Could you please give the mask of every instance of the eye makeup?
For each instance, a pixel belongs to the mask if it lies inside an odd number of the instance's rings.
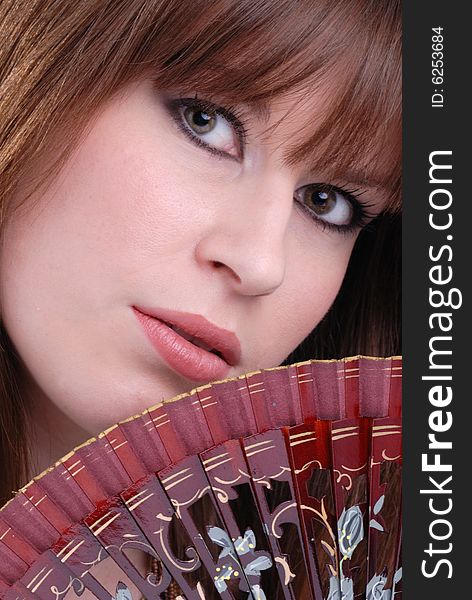
[[[248,134],[248,128],[246,124],[247,117],[240,108],[232,106],[223,107],[207,100],[200,100],[197,95],[193,97],[181,97],[165,100],[165,107],[176,124],[183,133],[193,142],[197,145],[202,147],[211,153],[218,156],[235,160],[241,162],[244,158],[244,151]],[[210,116],[223,118],[228,122],[234,131],[238,141],[239,157],[235,157],[209,144],[191,130],[190,125],[186,124],[183,114],[185,109],[189,107]]]
[[[198,147],[211,154],[220,158],[242,162],[249,135],[249,116],[240,108],[233,106],[222,106],[206,99],[201,99],[196,95],[192,97],[172,97],[164,99],[164,106],[178,128],[188,139]],[[294,193],[294,200],[296,204],[315,224],[323,230],[328,230],[347,235],[351,234],[362,228],[376,216],[375,212],[370,211],[375,205],[359,198],[366,191],[358,188],[354,189],[347,186],[336,186],[328,182],[316,182],[298,188]],[[185,114],[187,108],[193,109],[197,115],[199,112],[206,123],[217,122],[218,118],[224,119],[234,133],[238,153],[236,157],[204,140],[206,133],[199,133],[193,130]],[[330,221],[329,212],[322,214],[304,200],[306,190],[315,190],[315,193],[322,194],[334,195],[338,204],[347,203],[349,207],[349,218],[346,222],[338,223]]]

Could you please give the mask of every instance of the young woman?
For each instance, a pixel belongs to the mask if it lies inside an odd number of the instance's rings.
[[[204,382],[309,358],[338,357],[359,353],[385,355],[399,353],[399,233],[401,26],[399,2],[395,0],[260,0],[165,0],[142,0],[78,2],[67,0],[3,0],[0,6],[2,41],[0,52],[0,195],[1,209],[0,296],[1,325],[0,506],[21,485],[72,448],[113,423]],[[216,341],[198,352],[181,330]],[[174,333],[162,320],[182,326]]]

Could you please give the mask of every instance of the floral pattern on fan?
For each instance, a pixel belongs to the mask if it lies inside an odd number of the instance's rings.
[[[115,595],[113,596],[113,600],[133,600],[132,595],[128,587],[121,580],[117,583]]]
[[[382,509],[385,499],[385,495],[382,495],[379,499],[375,504],[373,510],[374,515],[377,517],[377,516],[380,512]],[[382,532],[384,531],[384,527],[377,519],[371,518],[369,525],[369,526]]]
[[[339,550],[342,555],[340,563],[340,570],[342,574],[342,565],[343,561],[350,559],[354,551],[360,542],[364,539],[363,516],[359,506],[356,505],[349,508],[348,510],[344,509],[338,521],[338,530]],[[354,600],[354,588],[352,579],[343,575],[338,579],[336,575],[331,575],[329,583],[330,586],[327,600]],[[328,552],[325,545],[325,550]]]
[[[363,516],[359,506],[350,507],[347,511],[344,509],[338,522],[339,548],[343,556],[341,562],[351,557],[354,551],[361,540],[364,539]]]
[[[213,542],[222,548],[219,557],[219,561],[229,556],[235,561],[235,566],[224,563],[216,568],[217,574],[214,578],[216,587],[219,592],[225,591],[227,588],[226,581],[233,577],[240,578],[240,564],[235,553],[235,551],[239,557],[249,553],[255,554],[256,550],[256,539],[253,530],[247,530],[244,535],[232,540],[224,530],[218,527],[208,527],[208,535]],[[261,571],[271,568],[273,563],[270,557],[266,555],[259,555],[243,568],[243,573],[247,576],[260,576]],[[258,583],[251,586],[251,590],[255,593],[255,597],[261,600],[265,600],[266,596]]]
[[[395,592],[391,589],[384,589],[387,582],[387,578],[384,574],[373,576],[367,587],[367,593],[366,600],[391,600],[392,595]],[[394,586],[401,580],[402,576],[402,568],[399,568],[396,572],[393,580]]]

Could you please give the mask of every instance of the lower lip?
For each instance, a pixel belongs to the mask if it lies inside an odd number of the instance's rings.
[[[231,368],[223,359],[191,343],[162,322],[157,319],[143,313],[133,307],[134,312],[154,348],[167,364],[180,375],[196,383],[207,383],[214,380],[227,378],[229,372]]]

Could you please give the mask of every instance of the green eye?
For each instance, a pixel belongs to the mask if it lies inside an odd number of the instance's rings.
[[[184,111],[184,117],[189,127],[197,134],[203,134],[211,132],[216,126],[217,119],[216,115],[200,109],[192,107],[187,107]]]
[[[245,140],[247,135],[245,127],[242,121],[242,114],[234,107],[228,108],[220,106],[208,101],[195,98],[178,98],[167,100],[166,107],[178,127],[194,144],[203,148],[211,154],[234,159],[240,162],[244,157]]]

